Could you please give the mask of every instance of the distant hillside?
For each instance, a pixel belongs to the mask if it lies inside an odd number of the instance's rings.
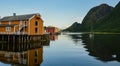
[[[102,31],[107,32],[120,32],[120,1],[113,10],[106,16],[100,20],[96,22],[98,23],[94,24],[94,28],[93,26],[95,32],[96,31],[102,32],[100,31],[104,32]]]
[[[74,23],[69,27],[68,28],[63,30],[63,31],[76,32],[80,32],[80,28],[81,24],[77,22]]]
[[[85,17],[82,22],[82,24],[76,22],[71,25],[71,26],[64,30],[64,31],[75,32],[87,32],[91,31],[98,32],[120,32],[120,1],[114,8],[106,4],[102,4],[93,8],[89,11]]]
[[[110,6],[106,4],[102,4],[100,5],[95,7],[90,10],[85,17],[82,22],[81,29],[80,27],[81,31],[82,31],[86,32],[91,31],[92,27],[90,27],[94,25],[92,24],[94,24],[99,20],[104,17],[112,11],[113,7]]]

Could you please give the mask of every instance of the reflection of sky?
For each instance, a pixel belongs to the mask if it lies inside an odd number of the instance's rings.
[[[76,65],[75,63],[80,63],[76,61],[79,61],[80,57],[79,59],[78,56],[86,56],[85,55],[86,52],[82,51],[85,49],[81,46],[75,46],[75,43],[74,45],[72,40],[70,41],[68,36],[64,35],[60,35],[58,39],[60,39],[54,42],[51,42],[50,47],[49,48],[45,47],[44,48],[44,58],[45,56],[44,61],[48,61],[47,62],[43,62],[43,64],[41,65],[45,66],[49,65],[47,66],[73,66],[73,64]],[[76,60],[74,62],[71,60]],[[84,58],[86,57],[82,57]]]
[[[78,21],[76,22],[81,22],[82,20],[90,9],[95,6],[99,5],[103,3],[106,3],[112,6],[114,6],[120,1],[118,0],[91,0],[93,1],[89,0],[23,0],[25,1],[21,0],[0,0],[0,16],[5,16],[12,15],[12,13],[22,14],[33,13],[39,13],[41,14],[44,21],[44,24],[48,26],[49,25],[57,26],[61,28],[65,28],[72,24],[72,23]]]
[[[6,65],[10,66],[10,64],[4,64],[0,62],[0,66],[8,66]]]
[[[43,66],[118,66],[120,65],[119,63],[114,61],[112,62],[104,63],[100,61],[95,59],[95,57],[87,55],[89,54],[84,47],[84,46],[81,39],[80,43],[81,41],[80,45],[76,45],[70,36],[66,35],[59,35],[59,37],[57,41],[54,41],[50,43],[50,47],[49,48],[45,47],[44,48],[44,55],[43,53],[44,57],[44,62],[40,65]]]

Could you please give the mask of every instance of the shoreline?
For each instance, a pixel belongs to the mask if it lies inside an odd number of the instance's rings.
[[[67,33],[74,34],[72,33],[79,34],[120,34],[120,33],[110,32],[61,32],[66,34]]]

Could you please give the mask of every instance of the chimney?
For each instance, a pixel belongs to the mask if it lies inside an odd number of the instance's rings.
[[[13,13],[13,16],[16,16],[16,13]]]

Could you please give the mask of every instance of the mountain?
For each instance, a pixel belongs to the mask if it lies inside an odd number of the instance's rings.
[[[80,30],[81,24],[77,22],[74,23],[69,27],[63,30],[63,31],[76,32],[80,32]]]
[[[120,32],[120,1],[114,8],[106,4],[102,4],[91,9],[90,10],[84,18],[82,22],[82,24],[76,22],[71,25],[71,26],[64,30],[64,31],[75,32],[88,32],[92,31],[97,32]]]
[[[93,24],[94,24],[102,18],[104,17],[112,11],[113,7],[110,6],[106,4],[101,4],[101,5],[94,7],[91,9],[90,10],[84,18],[82,22],[80,30],[84,32],[88,32],[92,30],[93,26],[92,28]]]
[[[104,32],[120,32],[120,1],[111,12],[106,16],[98,21],[96,22],[98,23],[94,24],[93,30],[95,31]]]

